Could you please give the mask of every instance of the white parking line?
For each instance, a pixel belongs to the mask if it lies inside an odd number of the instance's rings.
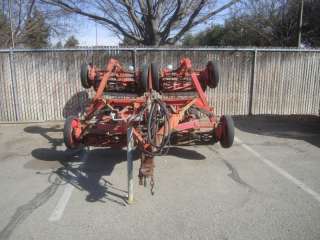
[[[296,178],[291,175],[286,171],[283,169],[279,167],[269,160],[265,158],[260,154],[252,148],[246,144],[242,142],[239,138],[235,137],[236,142],[237,142],[245,149],[251,153],[255,156],[261,161],[270,167],[278,173],[284,177],[289,180],[304,191],[309,194],[315,199],[319,202],[320,202],[320,194],[316,192],[309,187],[305,184]]]
[[[69,184],[67,183],[64,189],[64,191],[55,208],[50,216],[48,220],[51,222],[59,221],[63,215],[63,213],[71,196],[73,191],[75,187],[71,184]],[[83,163],[87,160],[88,152],[87,150],[84,150],[84,152],[81,156],[81,162]]]

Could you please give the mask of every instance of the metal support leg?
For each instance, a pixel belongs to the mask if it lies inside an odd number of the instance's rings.
[[[134,143],[132,135],[132,127],[129,127],[127,131],[127,167],[128,185],[128,202],[129,204],[133,203],[133,157]]]

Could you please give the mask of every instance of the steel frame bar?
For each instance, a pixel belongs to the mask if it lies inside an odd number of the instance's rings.
[[[78,139],[83,136],[88,128],[91,132],[86,140],[86,144],[107,146],[109,144],[112,146],[122,145],[116,141],[112,141],[114,136],[117,141],[120,136],[125,135],[128,128],[128,119],[133,115],[137,114],[144,104],[146,104],[148,98],[148,94],[134,99],[103,99],[103,92],[111,75],[120,65],[118,61],[113,59],[110,59],[107,65],[98,88],[92,102],[88,108],[85,120],[82,125],[82,134],[77,134]],[[171,107],[174,111],[169,118],[169,125],[172,131],[198,130],[203,127],[207,128],[208,127],[214,129],[219,127],[214,114],[213,108],[209,107],[207,98],[201,86],[198,78],[199,74],[191,70],[191,60],[186,58],[181,60],[180,67],[175,71],[179,74],[189,73],[191,77],[192,83],[199,97],[194,98],[186,97],[181,99],[175,98],[167,98],[163,97],[162,100],[166,105]],[[206,113],[210,121],[201,124],[197,121],[187,120],[187,122],[183,122],[186,111],[193,106],[194,106],[201,111]],[[116,111],[118,120],[115,124],[111,118],[112,117],[105,116],[98,118],[98,121],[94,123],[94,129],[89,122],[95,114],[107,106],[114,112],[115,107],[122,107],[122,111]],[[150,144],[146,143],[141,133],[132,126],[129,126],[133,128],[133,137],[136,143],[137,144],[145,149],[150,147]],[[98,139],[96,143],[91,137],[91,135],[102,135],[105,133],[109,133],[105,141]],[[149,94],[152,90],[152,78],[150,72],[148,75],[148,83]],[[157,134],[163,134],[164,129],[162,127]]]

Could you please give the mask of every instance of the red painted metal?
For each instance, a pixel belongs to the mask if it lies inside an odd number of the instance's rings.
[[[133,116],[138,115],[151,97],[152,87],[151,73],[148,77],[149,92],[142,96],[136,98],[120,99],[114,98],[110,99],[106,99],[102,96],[111,77],[118,74],[121,83],[128,81],[135,81],[137,80],[127,78],[119,62],[114,59],[110,59],[105,70],[97,70],[93,65],[89,70],[89,74],[90,80],[97,79],[97,74],[100,74],[99,83],[94,97],[85,114],[84,119],[72,125],[74,129],[74,136],[76,141],[80,141],[87,145],[100,146],[117,145],[121,146],[125,145],[125,135],[129,124],[137,126],[139,121],[128,121]],[[188,86],[192,84],[192,89],[196,91],[197,97],[172,98],[160,95],[161,99],[172,112],[169,118],[170,128],[172,132],[184,131],[194,131],[204,129],[216,129],[219,137],[220,135],[219,126],[214,113],[214,109],[208,105],[207,97],[204,92],[198,77],[206,71],[193,71],[190,59],[184,57],[180,63],[180,67],[174,71],[162,70],[161,80],[162,84],[167,80],[164,78],[170,75],[175,77],[179,80],[181,78],[189,77],[191,81]],[[199,120],[191,120],[187,118],[185,113],[191,107],[195,107],[201,112],[206,114],[209,121],[200,123]],[[138,127],[134,132],[135,139],[137,144],[143,146],[149,146],[145,138],[145,135]],[[102,110],[109,108],[107,113]],[[164,130],[160,128],[159,133]],[[184,86],[185,90],[188,87]]]
[[[193,69],[191,61],[189,58],[182,58],[180,62],[180,66],[175,70],[171,70],[168,68],[164,68],[161,72],[161,89],[163,92],[192,91],[198,91],[194,83],[194,77],[197,77],[200,87],[205,88],[209,83],[209,73],[214,69],[211,69],[211,65],[207,65],[206,68],[201,70]]]
[[[99,96],[101,96],[103,92],[136,92],[140,86],[139,85],[141,74],[140,70],[135,72],[126,70],[121,65],[116,59],[110,59],[107,65],[104,69],[100,69],[93,65],[89,63],[88,70],[88,79],[90,82],[90,86],[93,86],[94,90],[99,92]],[[101,87],[104,86],[104,88]]]
[[[104,70],[99,70],[94,66],[90,65],[88,72],[88,77],[96,91],[91,103],[87,108],[83,117],[72,122],[73,142],[81,143],[88,146],[113,147],[125,147],[127,139],[126,137],[128,126],[133,127],[133,137],[136,145],[142,150],[141,165],[139,176],[153,176],[153,153],[154,147],[147,136],[147,121],[149,114],[151,103],[156,100],[162,103],[166,108],[168,112],[167,117],[168,125],[165,124],[156,131],[156,141],[160,140],[171,133],[184,135],[197,133],[213,137],[211,142],[218,141],[222,135],[222,126],[217,120],[213,108],[209,106],[207,97],[204,91],[204,87],[208,82],[209,70],[208,66],[203,70],[193,70],[191,60],[187,58],[182,58],[179,66],[176,70],[162,69],[160,73],[160,82],[161,88],[159,92],[154,91],[152,75],[149,70],[146,90],[143,95],[133,98],[107,98],[103,95],[112,81],[119,86],[137,86],[141,85],[141,72],[128,72],[124,71],[119,62],[114,59],[110,59]],[[184,96],[174,97],[166,95],[166,92],[192,91],[196,92],[195,96]],[[207,116],[207,120],[199,119],[191,110],[202,113]]]

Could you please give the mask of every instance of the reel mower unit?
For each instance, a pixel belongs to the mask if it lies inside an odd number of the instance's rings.
[[[169,67],[161,69],[158,64],[151,62],[150,66],[144,65],[138,70],[125,70],[117,60],[110,59],[105,69],[98,69],[91,64],[84,64],[81,68],[81,83],[84,88],[94,87],[96,93],[82,117],[71,116],[66,119],[64,130],[64,143],[69,148],[77,148],[81,145],[87,146],[123,148],[129,144],[127,140],[127,131],[131,130],[132,136],[131,140],[140,151],[141,163],[139,171],[140,184],[146,183],[146,179],[150,178],[151,187],[153,190],[154,157],[166,153],[170,144],[177,144],[182,140],[194,140],[203,144],[212,144],[219,142],[223,148],[230,148],[233,144],[234,132],[233,119],[229,116],[222,116],[218,121],[213,108],[209,106],[205,92],[207,88],[216,88],[219,81],[219,73],[217,64],[209,61],[203,70],[193,70],[190,58],[183,58],[180,62],[180,66],[174,70]],[[109,92],[116,92],[121,96],[108,98],[105,94]],[[136,93],[136,97],[123,97],[127,92]],[[181,94],[188,91],[194,94]],[[202,114],[206,119],[200,118]]]

